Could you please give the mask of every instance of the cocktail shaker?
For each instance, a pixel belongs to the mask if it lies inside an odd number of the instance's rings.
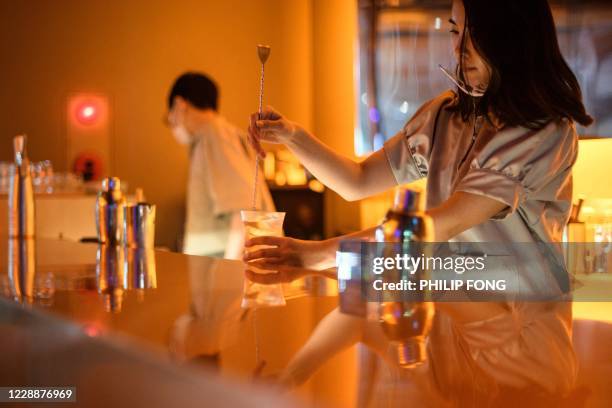
[[[102,190],[98,194],[96,202],[96,224],[99,243],[111,245],[120,245],[123,241],[123,231],[124,209],[126,204],[126,200],[121,191],[119,178],[114,177],[103,179]]]
[[[129,204],[125,206],[124,219],[124,238],[127,245],[132,248],[154,248],[155,224],[156,206],[145,202],[142,194],[142,190],[137,190],[137,202],[133,204]]]
[[[416,366],[426,360],[426,337],[431,329],[434,313],[434,305],[429,300],[428,293],[419,291],[411,294],[410,299],[405,301],[381,301],[378,306],[378,319],[384,332],[394,347],[398,363],[401,367],[408,368]],[[376,238],[378,242],[384,243],[385,252],[384,256],[395,257],[398,253],[418,256],[423,247],[422,242],[433,241],[433,230],[431,220],[424,212],[424,194],[419,191],[411,190],[405,187],[397,187],[394,204],[388,212],[384,221],[376,230]],[[398,281],[402,279],[419,280],[426,277],[427,271],[422,269],[415,271],[401,270],[389,271],[392,281]]]
[[[10,173],[9,199],[8,203],[9,213],[8,228],[10,238],[32,238],[35,234],[35,214],[34,193],[30,170],[30,163],[26,153],[26,135],[19,135],[14,138],[15,164],[11,166]]]

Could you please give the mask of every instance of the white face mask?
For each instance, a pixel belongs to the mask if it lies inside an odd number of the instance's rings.
[[[192,136],[191,135],[183,125],[178,125],[174,127],[173,126],[172,131],[173,135],[175,139],[179,144],[184,145],[188,145],[192,144],[193,140]]]

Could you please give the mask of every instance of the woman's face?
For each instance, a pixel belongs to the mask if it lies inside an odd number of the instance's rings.
[[[469,35],[469,30],[465,30],[465,12],[462,0],[453,0],[450,20],[451,28],[450,30],[452,38],[455,57],[458,64],[463,56],[462,66],[464,78],[471,87],[485,89],[488,85],[490,78],[490,70],[486,63],[476,51]],[[462,37],[465,33],[465,47],[462,54],[461,46]]]

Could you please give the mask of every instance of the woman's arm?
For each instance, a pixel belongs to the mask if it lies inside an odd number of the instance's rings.
[[[264,269],[275,269],[275,265],[284,265],[304,268],[309,269],[326,270],[335,267],[336,253],[342,240],[365,238],[372,238],[376,227],[372,227],[361,231],[321,241],[309,241],[286,237],[265,236],[255,237],[248,240],[245,244],[246,250],[243,257],[244,262],[257,261],[260,265],[257,266]],[[266,248],[248,249],[256,246],[266,246]]]
[[[315,265],[323,269],[333,266],[340,241],[352,238],[371,237],[374,232],[375,228],[370,228],[359,232],[319,242],[310,242],[281,237],[257,237],[250,240],[246,243],[247,247],[258,245],[272,245],[274,248],[259,249],[246,254],[244,259],[247,261],[256,259],[274,264],[280,264],[288,262],[293,264],[311,268]],[[458,234],[489,219],[504,209],[506,204],[484,196],[463,192],[456,192],[443,204],[426,212],[431,217],[434,229],[435,241],[444,242]],[[499,303],[472,303],[468,302],[460,303],[445,302],[437,305],[439,309],[447,313],[459,322],[465,322],[485,320],[506,311]]]
[[[432,219],[434,227],[435,242],[444,242],[464,231],[489,219],[504,209],[507,205],[499,201],[480,195],[463,192],[457,192],[441,205],[426,212]],[[457,323],[466,323],[486,320],[506,312],[502,304],[494,302],[437,302],[436,308],[451,316]]]
[[[455,192],[452,196],[439,206],[426,211],[426,214],[430,216],[433,222],[435,239],[436,242],[445,242],[462,232],[486,221],[506,208],[506,204],[485,196],[464,192]]]
[[[335,152],[305,130],[300,129],[293,138],[289,139],[287,146],[298,158],[303,165],[318,179],[324,184],[336,192],[347,201],[356,201],[383,192],[396,185],[396,182],[383,150],[381,149],[373,153],[361,162],[357,162]]]
[[[248,262],[257,259],[274,264],[284,264],[303,267],[310,269],[326,269],[335,266],[335,258],[340,242],[344,240],[364,238],[372,238],[376,227],[367,229],[346,235],[321,241],[307,241],[283,237],[255,237],[246,242],[246,248],[261,245],[272,246],[271,248],[257,249],[246,252],[243,259]],[[439,242],[444,242],[462,232],[487,220],[504,209],[507,205],[496,200],[480,195],[463,192],[456,192],[446,201],[439,206],[425,212],[432,220],[434,231],[434,241]]]
[[[358,200],[382,192],[396,185],[396,181],[382,149],[374,153],[361,162],[357,162],[349,158],[335,152],[299,125],[287,119],[271,108],[267,108],[264,112],[261,120],[257,120],[257,114],[252,114],[249,129],[249,141],[261,157],[264,153],[260,141],[284,144],[296,155],[299,160],[317,179],[349,201]]]

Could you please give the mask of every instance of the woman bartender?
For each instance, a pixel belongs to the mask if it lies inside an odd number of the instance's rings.
[[[560,53],[551,11],[546,0],[493,1],[489,0],[453,0],[449,31],[455,51],[459,89],[446,92],[424,104],[399,133],[385,143],[384,147],[361,162],[355,162],[334,152],[301,127],[270,108],[260,121],[253,114],[249,130],[251,143],[262,154],[260,141],[285,144],[318,179],[348,200],[357,200],[427,176],[427,212],[433,220],[436,241],[456,240],[466,242],[547,242],[559,251],[562,231],[568,219],[571,202],[571,169],[577,157],[577,137],[574,124],[589,125],[593,120],[585,111],[578,82]],[[472,400],[496,398],[528,389],[545,396],[563,395],[571,388],[576,368],[571,342],[571,303],[439,303],[429,343],[430,367],[436,388],[452,395],[470,395]],[[246,246],[267,244],[275,247],[246,253],[245,259],[274,264],[284,263],[311,268],[332,267],[340,238],[317,242],[309,242],[286,238],[259,237],[251,240]],[[325,342],[317,341],[316,345],[333,343],[332,333]],[[307,368],[294,368],[303,375]],[[333,334],[343,331],[336,325]],[[320,351],[312,344],[313,355]]]

